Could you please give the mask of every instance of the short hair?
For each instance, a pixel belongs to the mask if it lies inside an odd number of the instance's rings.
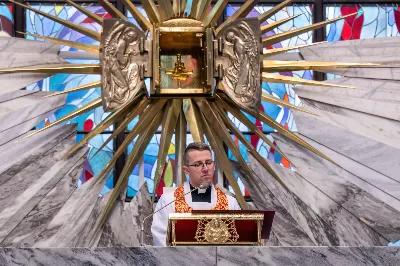
[[[188,145],[185,150],[184,153],[183,157],[184,165],[188,165],[189,163],[187,156],[188,156],[188,152],[192,150],[202,151],[206,150],[212,153],[211,148],[206,144],[202,142],[193,142]]]

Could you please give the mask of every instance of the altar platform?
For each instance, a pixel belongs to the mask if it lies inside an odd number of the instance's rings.
[[[333,266],[354,265],[375,265],[396,266],[400,265],[400,247],[167,247],[134,247],[130,248],[115,247],[111,248],[97,248],[93,249],[79,248],[45,248],[41,249],[27,248],[0,248],[0,266],[19,265],[34,266],[38,265],[47,266],[82,265],[89,266],[108,265],[112,266],[127,265],[231,265],[269,265],[290,266],[294,265],[321,266],[328,265]]]

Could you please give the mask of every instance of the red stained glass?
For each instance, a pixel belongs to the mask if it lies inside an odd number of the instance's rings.
[[[364,15],[359,15],[355,14],[355,15],[345,18],[345,22],[343,26],[342,34],[341,39],[342,40],[360,39],[360,36],[364,20]],[[343,16],[348,15],[353,13],[357,13],[360,8],[359,6],[342,6],[341,8],[341,12]]]

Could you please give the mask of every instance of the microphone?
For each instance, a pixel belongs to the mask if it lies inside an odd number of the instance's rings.
[[[175,199],[164,206],[158,210],[149,215],[144,218],[141,224],[141,228],[140,243],[141,246],[144,246],[144,226],[145,222],[148,218],[153,216],[156,213],[160,211],[166,207],[173,203],[177,200],[196,190],[200,189],[204,189],[208,188],[210,184],[206,183],[203,183],[181,196],[176,199]]]

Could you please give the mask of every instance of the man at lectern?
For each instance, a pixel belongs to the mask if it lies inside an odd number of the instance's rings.
[[[163,194],[158,201],[155,211],[159,211],[154,215],[151,229],[155,246],[166,246],[166,237],[169,213],[189,213],[193,210],[239,210],[241,209],[235,198],[225,194],[219,189],[212,185],[215,167],[215,162],[213,161],[210,147],[206,144],[199,142],[195,142],[188,145],[183,155],[184,164],[183,169],[185,174],[189,176],[189,182],[186,182],[172,192]]]

